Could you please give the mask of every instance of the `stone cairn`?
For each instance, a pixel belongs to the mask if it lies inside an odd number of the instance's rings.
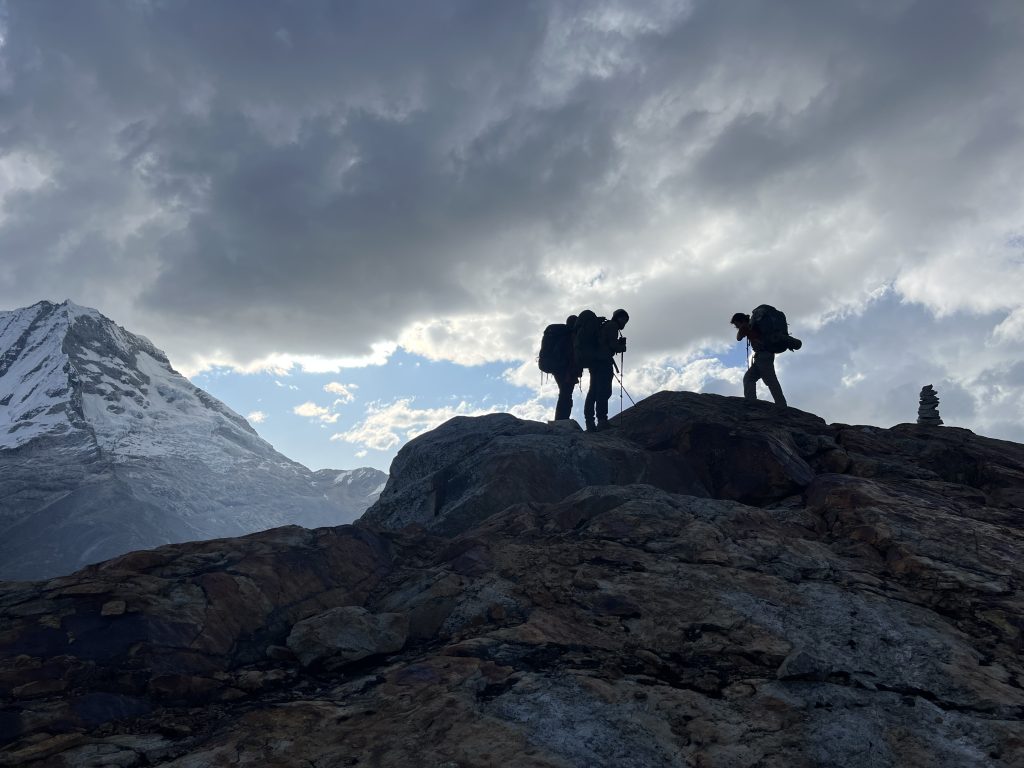
[[[927,385],[921,389],[917,424],[937,426],[943,424],[938,411],[939,398],[932,385]]]

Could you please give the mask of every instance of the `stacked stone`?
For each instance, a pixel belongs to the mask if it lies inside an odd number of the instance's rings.
[[[939,398],[932,385],[928,385],[922,388],[920,395],[920,403],[918,413],[918,424],[938,426],[943,424],[938,411]]]

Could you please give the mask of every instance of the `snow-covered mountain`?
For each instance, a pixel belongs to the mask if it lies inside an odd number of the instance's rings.
[[[0,578],[38,578],[64,573],[123,552],[174,542],[232,536],[292,523],[312,527],[350,522],[377,498],[387,475],[374,469],[312,471],[275,451],[241,416],[175,372],[165,355],[148,340],[123,329],[98,312],[67,301],[59,305],[44,301],[20,310],[0,313]]]

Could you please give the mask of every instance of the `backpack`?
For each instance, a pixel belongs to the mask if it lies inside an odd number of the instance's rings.
[[[784,313],[769,305],[764,304],[757,307],[752,311],[750,323],[751,328],[758,332],[761,337],[766,351],[774,353],[781,353],[791,349],[791,341],[795,341],[789,335],[786,317]]]
[[[571,330],[563,323],[548,325],[544,331],[538,359],[539,368],[543,373],[555,374],[567,371],[571,368],[573,351]]]
[[[591,309],[585,309],[578,314],[575,327],[574,350],[574,356],[576,365],[581,368],[587,368],[597,361],[599,354],[599,330],[606,321],[604,317],[598,317]]]

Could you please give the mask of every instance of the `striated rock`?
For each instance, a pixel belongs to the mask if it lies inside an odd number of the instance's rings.
[[[296,623],[287,639],[287,646],[305,667],[326,661],[343,663],[357,661],[370,656],[395,652],[403,648],[409,633],[409,620],[401,613],[372,614],[360,607],[352,606],[333,609]]]
[[[31,717],[14,709],[0,709],[0,737],[32,733],[83,720],[98,725],[152,708],[153,701],[199,701],[222,698],[231,686],[216,674],[264,659],[269,646],[282,645],[295,622],[336,606],[360,604],[392,566],[388,543],[370,532],[349,527],[313,531],[290,526],[241,538],[165,547],[124,556],[48,582],[4,585],[0,592],[0,693],[11,688],[38,695],[41,686],[59,687],[63,694],[53,707],[41,706]],[[128,612],[110,611],[111,602],[133,606]],[[57,622],[38,612],[47,604]]]
[[[0,586],[0,765],[56,766],[359,765],[402,766],[656,766],[775,767],[1020,766],[1024,748],[1024,573],[1024,446],[979,437],[965,430],[904,424],[891,429],[826,423],[807,413],[712,396],[664,392],[625,412],[611,434],[583,435],[505,416],[453,421],[404,448],[371,523],[309,532],[289,527],[241,539],[176,546],[127,556],[51,582]],[[320,656],[296,642],[306,631]],[[124,613],[103,609],[122,600]]]

